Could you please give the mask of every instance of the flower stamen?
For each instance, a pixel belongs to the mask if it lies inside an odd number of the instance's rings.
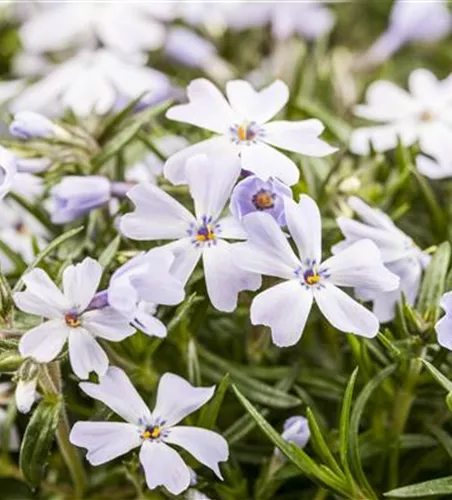
[[[81,321],[79,316],[75,313],[67,313],[64,318],[66,323],[68,327],[74,328],[78,327],[81,325]]]
[[[275,194],[265,189],[260,189],[252,198],[252,202],[257,210],[263,210],[270,209],[274,207]]]
[[[158,439],[162,436],[162,431],[160,427],[156,425],[157,426],[147,426],[143,431],[140,437],[144,440],[153,440]]]

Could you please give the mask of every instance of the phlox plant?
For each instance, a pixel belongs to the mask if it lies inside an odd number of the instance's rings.
[[[406,498],[452,499],[452,62],[451,58],[452,6],[445,0],[354,2],[303,1],[297,2],[9,2],[0,8],[0,500],[374,500]]]

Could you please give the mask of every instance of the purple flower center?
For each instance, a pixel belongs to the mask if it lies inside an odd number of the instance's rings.
[[[66,314],[64,318],[66,323],[68,327],[74,328],[79,327],[81,324],[80,316],[77,314],[71,312]]]
[[[203,216],[199,224],[192,224],[188,230],[188,234],[192,237],[192,243],[197,247],[201,245],[206,244],[209,246],[216,243],[218,235],[221,231],[220,225],[214,221],[212,217]]]
[[[256,208],[256,209],[261,211],[269,209],[274,208],[274,202],[276,195],[270,191],[264,189],[260,189],[257,193],[254,194],[252,198],[252,202]]]
[[[146,426],[141,435],[142,440],[153,440],[158,439],[161,437],[162,433],[160,426],[157,425],[153,426]]]
[[[317,269],[313,268],[310,268],[303,273],[303,278],[306,284],[311,286],[319,283],[322,277],[318,274]]]

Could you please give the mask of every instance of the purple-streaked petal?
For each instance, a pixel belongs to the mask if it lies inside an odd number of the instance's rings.
[[[106,308],[97,309],[89,311],[83,314],[82,319],[83,327],[90,333],[95,336],[114,342],[119,342],[135,333],[135,329],[129,324],[129,320],[112,307],[104,307]]]

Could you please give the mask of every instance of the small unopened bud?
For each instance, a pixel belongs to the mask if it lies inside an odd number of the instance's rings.
[[[39,138],[54,138],[66,140],[70,138],[70,134],[61,127],[55,124],[50,120],[44,116],[34,112],[26,111],[16,113],[13,121],[10,125],[9,129],[11,134],[23,140],[27,140]]]

